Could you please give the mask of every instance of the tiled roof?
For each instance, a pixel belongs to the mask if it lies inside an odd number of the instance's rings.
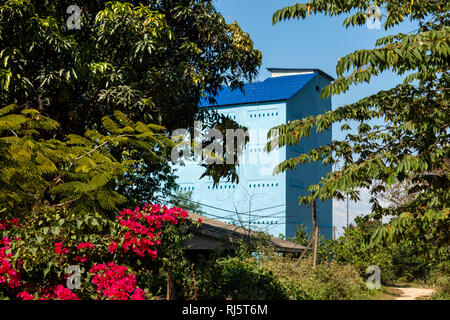
[[[240,104],[244,104],[273,101],[280,101],[289,99],[305,86],[308,82],[318,74],[318,72],[314,72],[296,75],[291,75],[276,77],[271,77],[261,82],[247,83],[249,84],[244,85],[243,91],[237,89],[232,91],[230,87],[222,87],[222,91],[218,95],[214,97],[218,106],[223,106]],[[210,106],[208,99],[202,99],[199,106],[204,107]]]

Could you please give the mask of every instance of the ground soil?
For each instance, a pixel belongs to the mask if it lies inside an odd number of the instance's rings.
[[[398,287],[397,289],[401,291],[401,295],[394,300],[411,300],[424,299],[428,298],[434,293],[435,289],[427,288],[422,288],[402,287]]]

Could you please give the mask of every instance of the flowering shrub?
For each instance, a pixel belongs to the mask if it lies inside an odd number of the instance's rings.
[[[81,252],[85,252],[88,250],[94,249],[96,247],[90,242],[80,242],[77,246],[77,248],[76,249]],[[87,255],[79,256],[81,255],[76,255],[74,259],[75,261],[76,262],[83,263],[87,261],[88,260],[88,256]]]
[[[0,298],[5,297],[26,300],[69,300],[90,299],[145,300],[150,289],[157,289],[161,285],[155,286],[163,275],[159,274],[159,268],[173,268],[182,262],[183,244],[188,236],[187,212],[179,208],[170,208],[159,205],[145,205],[142,209],[137,206],[134,210],[126,209],[121,211],[113,222],[103,222],[100,229],[92,218],[81,223],[77,220],[67,221],[61,218],[53,225],[25,221],[19,225],[17,219],[0,220]],[[65,281],[69,278],[67,266],[82,264],[80,278],[80,288],[73,291],[65,287]],[[78,227],[89,223],[96,228],[94,232],[89,232],[85,229]],[[141,289],[140,282],[146,284],[146,290]],[[122,265],[130,266],[136,273],[131,272],[129,268]],[[16,258],[21,257],[22,261]]]
[[[97,287],[97,292],[108,299],[119,300],[145,300],[145,291],[137,287],[136,277],[128,271],[127,267],[117,265],[113,262],[109,262],[108,264],[97,264],[92,267],[89,272],[94,274],[92,281]]]
[[[62,255],[67,255],[69,252],[67,248],[65,248],[61,242],[58,242],[54,244],[54,250],[57,254]]]
[[[116,218],[120,223],[122,230],[120,237],[121,247],[125,253],[130,251],[134,252],[137,256],[142,258],[146,256],[156,259],[158,252],[156,247],[161,244],[160,238],[162,233],[161,230],[165,225],[176,225],[180,223],[184,223],[188,216],[187,211],[179,208],[172,208],[170,209],[165,206],[155,205],[150,206],[147,204],[141,209],[137,206],[134,210],[124,209]],[[119,245],[117,242],[112,242],[108,248],[111,253],[115,252]]]
[[[9,247],[10,241],[8,237],[4,237],[6,238],[0,239],[0,286],[5,285],[11,288],[15,288],[21,285],[20,276],[19,272],[14,269],[9,260],[12,255]],[[19,259],[19,269],[21,264]]]
[[[77,249],[77,250],[81,250],[86,248],[90,249],[94,249],[94,245],[90,242],[84,243],[86,242],[82,242],[78,244]]]
[[[10,228],[12,226],[19,227],[18,220],[17,218],[14,218],[9,220],[4,220],[0,221],[0,230],[6,230]]]
[[[43,290],[40,297],[36,298],[35,297],[35,296],[26,291],[19,292],[17,296],[18,298],[22,298],[24,300],[80,300],[76,294],[74,293],[69,289],[61,285],[57,285],[50,290]]]

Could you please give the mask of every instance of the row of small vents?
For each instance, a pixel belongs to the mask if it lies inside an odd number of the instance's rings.
[[[247,186],[250,188],[261,188],[278,187],[280,183],[276,183],[273,182],[269,183],[251,183]],[[231,184],[227,185],[220,185],[218,186],[208,185],[208,189],[211,190],[230,189],[235,189],[237,185]],[[180,188],[183,191],[192,191],[196,190],[194,186],[185,186]]]
[[[257,113],[251,113],[250,112],[249,117],[253,119],[254,118],[261,118],[278,116],[279,113],[277,112],[262,112],[264,113],[259,112]],[[226,114],[226,115],[229,119],[236,120],[236,115],[230,114]]]

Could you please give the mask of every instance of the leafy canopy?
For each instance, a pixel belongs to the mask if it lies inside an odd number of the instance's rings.
[[[213,96],[223,83],[236,88],[256,75],[262,57],[246,33],[236,24],[227,24],[209,0],[122,1],[78,0],[76,4],[82,9],[80,30],[68,30],[66,23],[69,16],[66,11],[73,1],[7,0],[0,2],[0,239],[8,238],[13,255],[8,263],[23,270],[22,276],[34,287],[44,288],[62,281],[66,262],[54,250],[54,243],[74,246],[81,241],[94,243],[102,249],[95,261],[103,261],[107,243],[118,226],[114,218],[121,207],[152,201],[160,190],[169,191],[175,187],[174,175],[169,165],[170,149],[173,145],[166,132],[176,128],[190,128],[197,119],[216,119],[216,115],[201,112],[197,105],[203,95]],[[167,230],[166,264],[182,264],[181,257],[186,236],[183,230],[172,227]],[[138,269],[144,262],[132,260],[128,267]],[[235,168],[218,174],[227,177]],[[4,296],[15,297],[17,292],[8,292]],[[8,226],[12,220],[18,227]]]
[[[227,24],[210,0],[128,1],[79,0],[75,3],[82,9],[80,30],[68,30],[66,22],[70,15],[65,11],[74,1],[7,0],[0,3],[0,107],[16,104],[20,108],[33,108],[60,124],[56,131],[46,133],[46,138],[63,137],[68,134],[82,135],[89,130],[98,130],[105,135],[106,129],[100,125],[103,117],[113,117],[115,110],[120,111],[133,121],[158,124],[170,131],[180,128],[192,128],[194,120],[210,119],[213,115],[199,109],[198,104],[201,96],[214,96],[224,83],[236,89],[255,76],[261,60],[261,53],[253,47],[253,43],[247,34],[235,23]],[[133,172],[118,180],[119,191],[133,202],[150,201],[155,193],[164,188],[175,189],[174,176],[168,164],[168,155],[157,162],[153,161],[154,155],[149,152],[136,152],[131,146],[127,151],[130,157],[140,161],[132,165]],[[236,176],[232,167],[224,171],[210,170],[208,174],[221,177]],[[119,159],[123,150],[117,150],[114,156]]]
[[[376,1],[377,5],[384,8],[388,15],[383,20],[384,28],[388,29],[408,19],[418,23],[419,29],[408,34],[397,34],[378,39],[373,49],[358,50],[338,60],[336,69],[337,79],[322,91],[322,98],[346,92],[351,85],[367,82],[387,69],[399,75],[405,75],[403,83],[327,113],[309,117],[278,126],[279,137],[272,137],[267,146],[268,150],[287,145],[295,145],[313,130],[320,132],[330,129],[333,124],[344,122],[340,130],[351,130],[350,121],[357,123],[356,131],[349,132],[344,141],[335,141],[280,163],[275,170],[276,173],[294,169],[298,165],[308,162],[317,162],[335,165],[336,169],[315,185],[310,186],[308,195],[300,198],[300,203],[308,203],[314,200],[334,198],[344,200],[348,194],[354,201],[358,200],[361,188],[371,190],[372,216],[378,219],[388,216],[392,218],[390,224],[378,229],[373,234],[372,241],[391,240],[406,234],[410,237],[433,243],[435,248],[445,248],[449,243],[450,182],[449,177],[449,125],[450,121],[449,102],[449,76],[450,32],[449,19],[450,5],[448,1]],[[375,3],[371,1],[336,1],[314,0],[304,4],[298,4],[278,10],[273,16],[273,24],[288,19],[304,19],[311,14],[340,15],[349,15],[344,22],[344,27],[363,26],[368,18],[367,10]],[[383,207],[377,196],[388,186],[405,181],[413,176],[408,192],[413,197],[407,202],[395,207]],[[378,120],[379,125],[369,125],[369,120]]]

